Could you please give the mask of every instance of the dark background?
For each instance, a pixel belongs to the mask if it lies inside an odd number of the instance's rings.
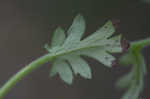
[[[67,29],[71,23],[74,16],[80,13],[85,17],[87,25],[86,33],[89,34],[95,31],[99,27],[103,25],[106,20],[111,19],[119,19],[121,22],[117,31],[117,33],[122,33],[124,37],[131,41],[140,39],[145,38],[150,36],[150,4],[145,4],[137,0],[0,0],[0,84],[1,86],[15,73],[33,60],[48,52],[42,46],[50,40],[52,33],[57,26],[61,26]],[[120,75],[126,70],[118,68],[110,69],[103,66],[103,65],[92,59],[87,59],[92,68],[93,74],[93,80],[86,80],[77,76],[73,85],[69,86],[65,84],[57,77],[50,79],[48,75],[51,65],[49,64],[44,64],[41,68],[36,70],[26,77],[20,82],[17,85],[14,89],[10,91],[4,99],[120,99],[122,92],[115,88],[115,82]],[[145,77],[145,88],[143,93],[144,99],[150,99],[149,93],[150,91],[150,78],[149,80],[150,74]],[[147,65],[150,71],[149,62],[150,64],[150,46],[143,51],[147,61]]]

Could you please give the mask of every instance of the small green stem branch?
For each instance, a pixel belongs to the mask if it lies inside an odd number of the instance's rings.
[[[140,50],[144,48],[145,47],[150,45],[150,38],[147,38],[147,39],[136,41],[132,43],[132,44],[135,50],[136,48],[136,50],[139,49]]]
[[[54,55],[49,54],[45,55],[39,58],[28,65],[26,66],[22,69],[9,80],[7,80],[9,81],[5,83],[0,89],[0,99],[4,99],[3,98],[16,84],[25,76],[30,73],[34,70],[38,68],[39,66],[40,68],[40,65],[52,60],[53,59],[55,58],[55,55]]]

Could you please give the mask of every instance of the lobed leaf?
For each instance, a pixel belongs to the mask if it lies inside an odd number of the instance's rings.
[[[67,32],[68,36],[68,37],[65,42],[64,45],[65,47],[67,45],[68,47],[68,43],[70,46],[72,43],[76,43],[80,42],[80,41],[85,30],[85,21],[83,17],[83,15],[82,17],[79,13],[79,15],[77,15],[73,21],[72,25],[71,26]]]
[[[122,51],[120,42],[121,36],[117,36],[111,37],[115,31],[115,30],[111,21],[109,21],[103,26],[90,36],[82,40],[81,41],[82,36],[85,31],[85,21],[83,17],[80,14],[76,16],[71,26],[67,32],[68,37],[66,39],[64,33],[64,31],[63,30],[58,28],[55,32],[54,38],[52,40],[52,47],[50,48],[48,47],[49,52],[54,53],[54,55],[56,55],[55,63],[53,63],[53,67],[55,68],[52,70],[52,74],[59,73],[61,79],[68,83],[71,83],[73,79],[71,79],[74,73],[76,75],[78,74],[83,77],[89,79],[93,78],[92,77],[91,70],[87,63],[79,56],[83,55],[88,56],[93,58],[97,60],[103,64],[108,67],[112,67],[112,63],[115,59],[116,58],[109,53],[118,53]],[[61,70],[57,67],[59,66],[57,60],[61,60],[61,64],[63,64],[63,66],[61,66]],[[70,74],[71,76],[67,78],[66,79],[64,75],[67,75]],[[63,73],[67,71],[70,72],[67,74]],[[62,38],[60,37],[58,36],[62,36]],[[53,72],[53,71],[54,70],[56,72]],[[65,70],[63,69],[64,67],[65,69]],[[69,63],[69,67],[68,65]]]
[[[51,43],[51,47],[59,46],[63,44],[65,40],[66,36],[65,38],[65,31],[60,27],[58,27],[55,31],[53,35]]]
[[[121,40],[121,35],[117,35],[119,36],[112,37],[109,41],[108,39],[109,43],[107,44],[106,44],[105,48],[108,52],[115,53],[122,52],[122,49],[120,44]]]
[[[89,79],[93,78],[92,77],[91,70],[88,64],[81,58],[79,57],[81,56],[69,56],[72,58],[68,58],[68,62],[69,62],[73,70],[76,75],[79,74],[83,77]]]
[[[112,63],[115,59],[115,57],[114,57],[108,53],[107,53],[103,47],[99,47],[97,48],[90,48],[86,50],[80,52],[81,55],[83,55],[93,58],[97,60],[101,63],[108,67],[111,67],[112,65]]]
[[[55,62],[54,60],[53,67],[51,69],[50,76],[52,77],[56,75],[58,73],[61,79],[68,84],[71,84],[73,79],[73,75],[71,69],[67,63],[65,61],[61,60],[56,60]]]

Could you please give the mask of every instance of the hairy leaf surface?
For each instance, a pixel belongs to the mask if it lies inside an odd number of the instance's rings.
[[[88,64],[85,60],[80,57],[82,55],[86,56],[91,57],[97,60],[103,64],[108,67],[112,67],[112,63],[115,59],[116,58],[109,53],[118,53],[122,51],[120,43],[121,36],[120,35],[118,36],[111,37],[115,31],[115,30],[111,21],[108,21],[105,25],[100,28],[94,33],[86,38],[82,40],[81,41],[82,36],[85,31],[85,21],[82,15],[81,16],[80,14],[76,16],[72,24],[67,32],[67,38],[65,38],[64,32],[62,29],[58,28],[54,33],[54,35],[52,41],[52,46],[49,48],[47,48],[48,51],[55,54],[56,55],[56,59],[54,61],[52,69],[52,74],[57,73],[60,75],[61,79],[67,83],[71,83],[70,79],[71,80],[73,80],[73,79],[72,74],[77,75],[78,74],[83,77],[87,79],[91,79],[92,77],[91,70]],[[55,64],[58,63],[57,60],[61,60],[61,63],[62,65]],[[68,70],[68,73],[64,73],[67,72]],[[61,66],[60,67],[60,68],[57,67]],[[61,37],[58,36],[63,36]],[[70,66],[70,70],[69,68]]]

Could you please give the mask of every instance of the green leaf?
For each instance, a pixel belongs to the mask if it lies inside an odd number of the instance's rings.
[[[121,43],[120,45],[121,39],[121,35],[117,35],[119,36],[112,37],[109,41],[108,39],[109,42],[106,44],[105,48],[108,52],[113,53],[115,53],[122,52]]]
[[[75,17],[71,26],[67,32],[68,36],[65,40],[64,42],[62,39],[63,45],[60,41],[61,44],[54,43],[52,47],[47,49],[49,50],[49,52],[53,53],[56,57],[55,61],[59,60],[63,60],[64,64],[66,61],[70,66],[71,69],[72,67],[72,74],[76,74],[73,76],[75,76],[78,74],[83,77],[88,79],[92,78],[91,70],[87,63],[79,56],[83,55],[88,56],[93,58],[99,61],[103,64],[108,67],[112,67],[112,63],[115,59],[116,58],[109,53],[117,53],[121,52],[121,46],[120,41],[121,37],[120,35],[118,36],[111,37],[115,31],[115,30],[111,21],[109,21],[103,26],[90,36],[82,40],[81,41],[82,36],[85,31],[85,21],[83,17],[84,16],[79,15]],[[53,41],[57,42],[57,36],[54,36]],[[61,78],[64,79],[63,76],[62,78],[60,73],[59,73]],[[63,69],[63,67],[61,71],[62,73]],[[57,31],[56,34],[58,33]]]
[[[64,45],[69,45],[67,44],[71,45],[73,43],[78,43],[80,41],[85,30],[85,21],[83,17],[83,15],[82,17],[79,13],[79,15],[77,15],[73,21],[72,25],[71,26],[67,32],[68,36],[68,38],[66,40]]]
[[[92,48],[85,50],[81,51],[80,54],[83,55],[90,57],[91,57],[97,60],[101,63],[108,67],[111,67],[112,65],[112,63],[115,59],[115,57],[114,57],[105,51],[105,48],[101,47],[96,47],[98,48]]]
[[[147,70],[144,57],[142,57],[144,56],[140,54],[139,57],[140,62],[141,60],[140,64],[141,66],[141,70],[143,70],[144,74],[147,74]]]
[[[47,50],[51,49],[49,45],[50,44],[46,44],[45,43],[44,48]]]
[[[53,35],[53,37],[51,43],[51,47],[59,46],[63,44],[65,40],[66,37],[65,36],[64,30],[60,27],[58,27],[55,31]]]
[[[103,44],[106,42],[103,42],[103,40],[105,40],[109,38],[111,35],[112,37],[112,35],[115,31],[115,29],[111,21],[108,21],[104,26],[99,29],[94,33],[85,39],[84,38],[83,43],[86,43],[84,44],[89,43],[87,44],[92,43],[94,43],[98,41],[100,41],[102,42],[99,42],[99,44]]]
[[[92,77],[91,70],[89,66],[83,59],[78,56],[69,56],[72,58],[68,58],[68,62],[69,62],[73,70],[76,75],[79,74],[83,77],[89,79],[93,78]]]
[[[123,96],[122,99],[138,99],[140,90],[139,89],[137,85],[133,84]]]
[[[123,76],[117,81],[116,86],[119,88],[128,88],[135,79],[133,79],[135,75],[133,74],[135,74],[135,70],[133,68],[132,71],[127,74]]]
[[[73,76],[72,72],[69,66],[65,61],[61,60],[56,60],[55,62],[54,60],[53,66],[51,70],[50,75],[52,77],[56,75],[58,73],[61,79],[68,84],[72,84]]]
[[[144,48],[144,46],[147,46],[149,41],[150,41],[150,40],[146,39],[145,41],[143,40],[131,43],[130,46],[130,47],[127,52],[127,53],[122,56],[119,61],[121,62],[118,62],[122,65],[132,65],[131,71],[127,74],[120,78],[121,79],[117,82],[117,86],[119,86],[121,88],[128,88],[128,89],[121,99],[138,99],[140,94],[142,91],[144,87],[144,76],[146,73],[146,67],[143,55],[141,53],[142,48]]]
[[[133,54],[128,52],[129,53],[126,53],[122,56],[119,58],[119,64],[122,65],[126,65],[127,66],[132,65],[135,60],[134,59],[134,55]]]
[[[139,99],[139,96],[143,89],[143,80],[141,77],[140,80],[137,81],[137,80],[132,81],[131,85],[130,86],[126,93],[123,95],[122,99]]]

